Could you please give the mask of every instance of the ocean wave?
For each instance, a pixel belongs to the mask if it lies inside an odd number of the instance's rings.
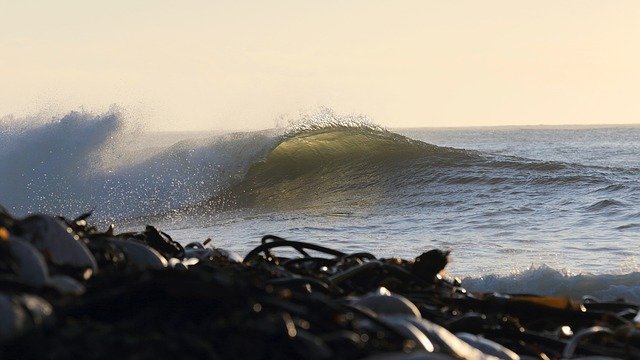
[[[392,145],[394,141],[412,144],[411,140],[391,133],[359,117],[350,116],[340,117],[326,108],[315,116],[305,116],[287,128],[200,136],[162,143],[146,140],[146,145],[135,144],[155,135],[125,131],[126,119],[118,109],[114,108],[103,115],[76,111],[57,118],[30,117],[22,119],[6,118],[0,120],[0,140],[4,150],[0,156],[0,202],[17,215],[40,211],[71,216],[89,209],[96,209],[94,216],[105,218],[141,216],[168,212],[202,202],[242,182],[249,170],[254,175],[267,159],[280,158],[274,170],[291,177],[299,174],[302,166],[326,168],[348,160],[354,156],[368,157],[367,151],[377,152],[367,137],[376,136],[387,139],[387,150],[397,152]],[[325,146],[311,146],[305,156],[302,146],[287,153],[290,144],[317,141]],[[356,145],[350,145],[340,140],[345,133],[352,133],[350,140],[360,140]],[[276,175],[262,173],[266,185],[278,180]],[[274,162],[266,161],[267,166],[273,166]]]
[[[463,279],[462,283],[464,287],[471,291],[545,295],[557,295],[568,296],[578,299],[586,295],[590,295],[604,301],[620,299],[633,302],[640,302],[640,272],[635,272],[624,274],[605,274],[601,275],[587,274],[572,275],[565,270],[557,270],[545,265],[541,265],[524,271],[506,275],[489,275],[478,277],[470,277]]]
[[[616,227],[616,230],[622,230],[620,231],[631,229],[636,229],[640,228],[640,223],[631,223],[622,225]]]
[[[412,207],[408,200],[424,203],[426,191],[436,186],[450,187],[436,193],[457,196],[463,186],[466,193],[477,187],[523,188],[528,186],[561,187],[566,185],[604,183],[608,181],[605,173],[569,164],[487,154],[468,150],[433,145],[389,131],[360,116],[340,116],[325,108],[316,114],[303,116],[287,128],[222,134],[203,134],[174,138],[127,130],[127,122],[122,112],[115,108],[103,114],[72,112],[56,119],[3,119],[0,123],[0,139],[4,149],[0,157],[0,202],[18,215],[39,211],[72,216],[94,208],[99,219],[135,217],[183,211],[209,212],[241,207],[259,207],[293,209],[308,206],[372,206],[383,204]]]
[[[609,208],[614,207],[622,207],[626,206],[626,204],[620,201],[613,199],[604,199],[606,200],[601,200],[586,207],[585,206],[585,210],[590,211],[598,211]]]
[[[611,184],[593,191],[594,193],[598,193],[602,192],[607,193],[613,193],[622,191],[627,189],[628,188],[626,185],[620,184]]]
[[[245,206],[279,206],[305,203],[341,201],[347,202],[351,199],[387,199],[389,195],[416,182],[423,183],[425,178],[434,180],[435,169],[450,166],[459,166],[479,160],[479,156],[470,151],[436,146],[412,139],[389,131],[368,126],[347,126],[334,124],[329,127],[306,129],[293,133],[289,133],[263,158],[252,164],[241,182],[234,185],[223,197],[224,203]],[[218,206],[222,198],[216,196],[210,203]]]
[[[508,159],[497,159],[493,162],[493,166],[500,168],[510,168],[520,170],[542,171],[547,172],[553,172],[562,170],[570,167],[570,164],[554,161],[541,161],[531,160],[514,157],[508,157]]]

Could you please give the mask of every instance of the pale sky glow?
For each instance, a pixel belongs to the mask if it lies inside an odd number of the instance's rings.
[[[21,116],[47,111],[64,112],[81,108],[101,112],[114,103],[152,123],[153,128],[169,130],[272,128],[275,117],[321,106],[331,107],[340,113],[366,114],[385,126],[445,126],[640,123],[640,1],[379,1],[375,0],[209,1],[112,0],[108,1],[22,1],[0,0],[0,117],[11,114]]]

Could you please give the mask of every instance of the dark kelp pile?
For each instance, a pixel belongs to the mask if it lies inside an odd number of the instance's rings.
[[[522,294],[468,293],[458,279],[441,276],[448,253],[433,249],[412,260],[394,258],[380,259],[369,253],[348,254],[308,242],[289,241],[276,236],[268,236],[243,258],[213,246],[209,241],[183,246],[152,226],[139,232],[115,234],[113,227],[102,233],[87,222],[88,213],[74,220],[38,214],[17,220],[0,209],[0,357],[10,359],[196,358],[209,359],[513,359],[608,358],[640,359],[640,318],[638,305],[624,302],[603,302],[587,297],[578,302],[565,297],[544,297]],[[276,256],[284,247],[296,256]]]

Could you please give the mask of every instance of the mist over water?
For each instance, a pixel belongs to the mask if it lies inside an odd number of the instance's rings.
[[[286,128],[236,133],[142,133],[130,130],[122,113],[114,109],[102,115],[74,112],[54,120],[4,119],[0,124],[0,173],[0,203],[19,216],[36,210],[73,217],[92,208],[97,222],[116,221],[131,229],[152,221],[183,242],[212,237],[219,246],[246,254],[267,233],[320,243],[347,251],[368,251],[381,256],[414,257],[433,247],[452,249],[454,259],[448,270],[454,275],[475,277],[468,286],[488,290],[580,293],[589,290],[603,296],[640,296],[637,280],[640,226],[640,160],[640,127],[574,128],[384,129],[361,117],[339,116],[327,108]]]

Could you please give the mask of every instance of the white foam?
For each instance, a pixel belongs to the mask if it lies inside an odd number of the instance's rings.
[[[25,119],[4,119],[0,124],[0,141],[4,150],[0,156],[0,202],[15,214],[21,216],[31,212],[47,212],[71,217],[91,209],[95,209],[94,218],[116,218],[158,213],[207,199],[243,175],[250,165],[274,147],[281,138],[276,131],[263,131],[217,135],[176,140],[157,134],[131,133],[125,130],[125,118],[116,108],[99,115],[74,111],[58,119],[29,118]],[[136,144],[143,137],[151,148],[141,148]],[[154,138],[161,139],[165,142],[154,142]]]
[[[102,147],[120,130],[123,124],[121,115],[115,107],[105,114],[95,115],[79,112],[72,112],[58,119],[48,119],[40,117],[21,119],[4,119],[0,124],[0,142],[3,148],[0,158],[0,201],[15,212],[24,214],[28,210],[42,210],[35,207],[41,206],[45,210],[48,206],[61,210],[72,208],[79,201],[70,194],[87,192],[86,176],[95,164],[95,153]]]
[[[591,295],[603,300],[613,300],[621,298],[636,303],[640,302],[640,272],[634,272],[626,274],[604,274],[600,275],[590,274],[581,274],[573,275],[565,270],[557,270],[545,265],[541,265],[527,270],[506,275],[487,275],[479,277],[469,277],[464,279],[462,284],[466,289],[476,292],[523,293],[542,295],[561,295],[568,296],[578,299],[585,295]]]

